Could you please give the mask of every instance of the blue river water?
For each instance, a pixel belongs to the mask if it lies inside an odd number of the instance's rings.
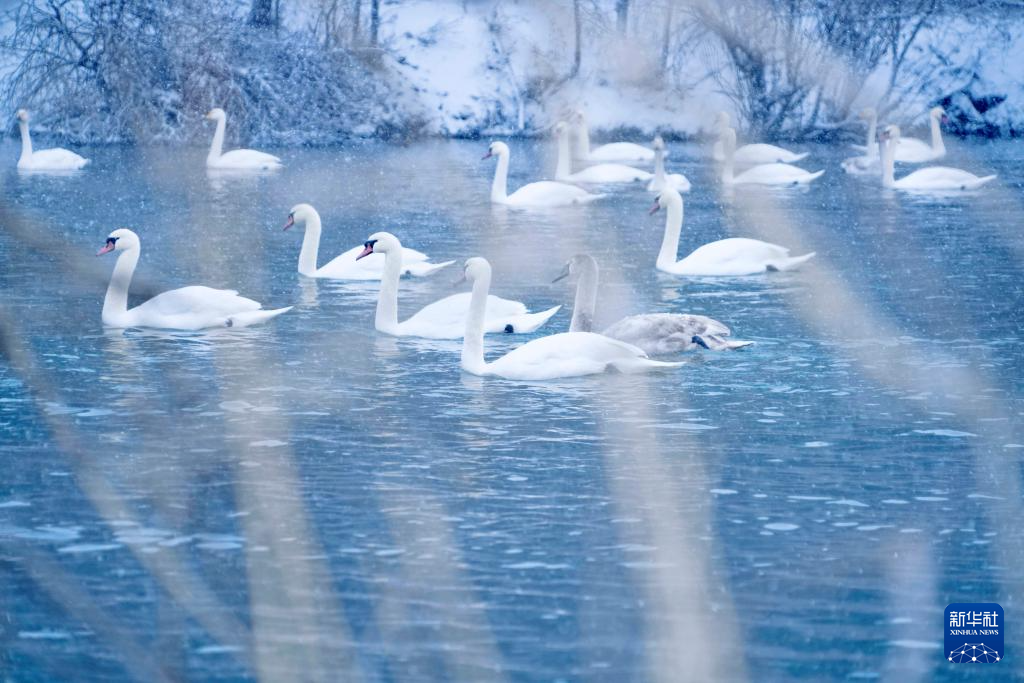
[[[945,661],[942,610],[952,602],[999,602],[1009,623],[1006,661],[984,669],[985,680],[1013,680],[1024,652],[1024,538],[1021,534],[1024,391],[1024,143],[950,142],[949,164],[1001,178],[980,192],[958,197],[907,196],[840,172],[841,148],[812,145],[804,168],[829,171],[808,190],[722,190],[698,146],[673,144],[670,168],[691,178],[679,258],[711,239],[749,235],[818,255],[801,270],[743,278],[677,278],[654,270],[665,214],[648,215],[652,195],[632,186],[590,206],[538,213],[491,207],[485,141],[432,141],[405,146],[369,143],[334,149],[280,150],[286,168],[267,176],[207,176],[203,149],[97,147],[83,150],[94,162],[83,172],[66,176],[17,174],[13,142],[0,150],[0,368],[0,679],[15,681],[81,680],[610,681],[960,680],[981,672]],[[597,327],[638,312],[693,312],[716,317],[754,345],[739,352],[693,352],[678,371],[529,383],[468,376],[459,370],[460,342],[386,338],[372,327],[377,284],[307,280],[296,272],[301,233],[280,229],[292,204],[311,202],[324,218],[321,263],[384,229],[438,261],[484,255],[494,265],[494,292],[538,309],[565,306],[535,337],[567,329],[573,285],[550,282],[574,253],[589,252],[602,266]],[[133,227],[143,244],[131,300],[190,283],[235,289],[272,307],[296,307],[265,326],[204,332],[104,331],[99,313],[113,258],[92,256],[115,227]],[[453,291],[458,264],[427,278],[402,280],[400,316]],[[550,144],[513,140],[511,187],[550,174]],[[522,344],[522,337],[488,335],[491,356]]]

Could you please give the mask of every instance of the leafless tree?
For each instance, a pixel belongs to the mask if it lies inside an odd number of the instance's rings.
[[[377,47],[379,40],[380,14],[380,0],[371,0],[370,31],[370,47]]]
[[[690,15],[715,37],[725,56],[728,70],[718,75],[723,89],[734,101],[741,116],[749,127],[768,137],[803,137],[841,126],[847,121],[869,75],[881,68],[888,68],[888,88],[880,97],[879,108],[891,107],[902,94],[898,90],[908,54],[925,28],[935,28],[952,13],[963,14],[964,5],[947,0],[895,0],[880,7],[870,0],[825,3],[814,0],[734,0],[726,4],[698,3]]]
[[[249,15],[249,24],[254,27],[261,28],[276,28],[279,26],[280,14],[280,0],[253,0]]]
[[[357,45],[359,41],[361,18],[362,0],[354,0],[353,11],[352,34],[352,41],[353,45]]]
[[[582,21],[580,4],[580,0],[573,0],[574,47],[573,58],[573,64],[569,78],[574,78],[578,76],[581,67],[582,35]]]
[[[617,29],[620,35],[625,35],[627,31],[628,27],[629,10],[630,4],[629,0],[616,0],[615,10],[616,14],[616,23]]]

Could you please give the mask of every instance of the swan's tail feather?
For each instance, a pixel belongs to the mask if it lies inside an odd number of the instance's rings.
[[[702,335],[694,335],[692,342],[706,349],[715,351],[734,350],[746,347],[755,343],[751,341],[730,340],[717,335],[708,334]]]
[[[415,277],[423,277],[431,275],[444,268],[456,262],[452,260],[436,264],[427,262],[412,262],[402,268],[405,272]]]
[[[972,189],[978,188],[997,178],[997,174],[991,175],[979,178],[977,182],[974,184]]]
[[[600,193],[598,194],[592,194],[582,198],[576,200],[575,203],[580,204],[584,204],[599,200],[604,198],[609,195],[605,193]]]
[[[802,160],[811,154],[808,151],[803,153],[795,154],[788,160],[779,160],[785,163],[795,163]]]
[[[505,321],[504,331],[507,333],[516,333],[521,334],[533,332],[543,325],[556,313],[560,310],[561,305],[536,313],[529,313],[509,318]]]
[[[815,256],[817,252],[811,252],[801,256],[791,257],[775,263],[771,263],[766,266],[766,270],[770,272],[775,272],[795,269],[797,267]]]
[[[225,325],[228,327],[245,327],[265,322],[292,309],[292,305],[284,308],[266,310],[263,309],[238,313],[231,316],[226,320]]]
[[[809,183],[813,181],[822,176],[825,172],[825,169],[815,172],[811,173],[804,179],[799,182]]]

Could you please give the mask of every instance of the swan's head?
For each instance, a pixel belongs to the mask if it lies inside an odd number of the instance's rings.
[[[581,125],[586,123],[587,119],[585,113],[581,109],[577,109],[572,112],[571,120],[573,123]]]
[[[886,141],[890,140],[894,141],[898,141],[900,137],[900,127],[894,124],[886,125],[878,134],[879,141]]]
[[[655,150],[665,150],[665,143],[663,139],[660,135],[656,135],[653,141],[652,145]]]
[[[305,203],[301,203],[292,207],[289,213],[283,229],[287,230],[297,224],[305,224],[307,220],[314,218],[319,218],[317,211],[309,204]]]
[[[485,258],[479,257],[471,257],[464,263],[464,276],[463,280],[472,283],[483,278],[489,278],[491,273],[491,267],[489,263]]]
[[[121,228],[115,230],[109,234],[103,247],[97,252],[97,256],[105,254],[114,251],[121,251],[139,247],[140,242],[138,236],[132,230],[125,228]]]
[[[205,119],[217,121],[226,119],[226,114],[224,110],[220,108],[213,108],[205,115]]]
[[[940,119],[942,123],[948,123],[948,117],[944,109],[940,106],[936,106],[931,109],[929,113],[930,117],[934,119]]]
[[[19,109],[16,113],[16,117],[19,121],[24,122],[28,122],[29,118],[29,112],[25,109]]]
[[[358,260],[375,253],[401,252],[402,247],[400,241],[392,234],[388,232],[378,232],[369,236],[366,242],[364,242],[364,250],[355,258]]]
[[[598,268],[596,260],[588,254],[578,254],[574,256],[564,265],[562,270],[552,283],[557,282],[567,277],[572,276],[577,277],[586,272],[592,272],[596,274]]]
[[[730,116],[726,111],[720,111],[716,114],[715,123],[716,126],[722,128],[730,126],[731,120]]]
[[[498,141],[490,144],[488,148],[488,152],[481,159],[487,159],[496,156],[500,157],[509,155],[509,147],[503,142]]]
[[[654,215],[659,209],[677,206],[682,206],[683,201],[679,192],[672,188],[668,187],[661,191],[655,199],[654,203],[648,214]]]
[[[876,109],[868,107],[861,110],[859,114],[859,118],[863,120],[871,120],[872,118],[876,118]]]

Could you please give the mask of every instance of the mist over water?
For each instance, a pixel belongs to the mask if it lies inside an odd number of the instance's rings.
[[[845,150],[813,145],[805,169],[829,171],[808,190],[722,192],[697,146],[673,145],[668,169],[691,179],[679,258],[703,243],[730,236],[754,236],[818,255],[802,270],[736,279],[671,277],[654,270],[665,214],[647,215],[653,198],[638,185],[586,207],[530,213],[492,207],[487,200],[493,169],[482,142],[432,141],[401,148],[374,142],[340,148],[282,151],[286,167],[275,174],[207,176],[203,149],[93,147],[87,172],[68,176],[0,174],[5,223],[0,231],[0,321],[7,352],[0,364],[0,593],[4,662],[24,680],[67,680],[84,670],[108,680],[287,678],[296,671],[333,680],[774,680],[807,679],[956,680],[941,656],[942,607],[983,597],[1013,613],[1024,549],[1021,542],[1022,274],[1020,142],[956,145],[948,165],[1000,173],[999,185],[961,197],[916,197],[883,190],[876,179],[846,177],[837,168]],[[458,370],[460,342],[389,338],[372,329],[377,283],[304,280],[296,272],[302,230],[281,231],[290,207],[310,202],[323,217],[320,264],[383,229],[438,261],[484,255],[494,266],[493,293],[539,309],[566,306],[532,337],[564,331],[571,315],[572,284],[550,282],[574,253],[589,252],[601,264],[598,329],[634,312],[689,312],[713,316],[756,345],[735,353],[692,353],[676,372],[527,383],[469,376]],[[99,313],[113,259],[92,256],[116,227],[132,227],[143,243],[130,303],[168,288],[197,284],[235,289],[269,307],[296,306],[266,326],[192,333],[103,330]],[[427,278],[401,280],[400,318],[453,291],[460,265]],[[513,140],[510,188],[552,174],[551,144]],[[524,342],[523,336],[488,335],[484,344],[491,358]],[[16,158],[17,145],[3,143],[0,157]],[[1023,643],[1011,628],[1007,648]]]

